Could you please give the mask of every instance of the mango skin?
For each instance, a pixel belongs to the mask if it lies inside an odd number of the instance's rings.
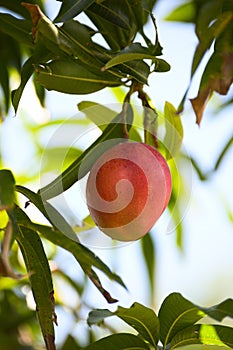
[[[91,170],[87,181],[86,192],[87,205],[92,217],[99,229],[113,239],[121,241],[132,241],[137,240],[144,236],[150,230],[161,215],[167,206],[171,195],[172,183],[170,171],[167,162],[159,152],[153,147],[144,143],[134,142],[123,142],[114,146],[107,151],[96,161]]]

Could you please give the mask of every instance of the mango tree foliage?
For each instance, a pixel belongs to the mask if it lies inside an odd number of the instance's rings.
[[[85,101],[78,104],[79,111],[84,113],[86,125],[91,122],[97,125],[100,135],[84,150],[74,148],[67,150],[63,147],[52,147],[46,154],[48,160],[41,172],[48,173],[55,168],[54,154],[59,161],[59,174],[36,192],[16,181],[11,169],[0,169],[0,227],[1,249],[0,254],[1,296],[0,329],[1,345],[6,349],[32,349],[37,347],[38,326],[34,318],[35,313],[26,308],[23,302],[25,290],[31,290],[40,327],[46,349],[56,350],[54,324],[57,324],[56,305],[62,305],[62,300],[54,287],[57,277],[65,281],[81,299],[85,291],[87,279],[95,286],[108,303],[116,303],[118,298],[107,290],[102,279],[108,279],[127,290],[127,283],[79,240],[77,232],[86,232],[95,225],[88,215],[77,229],[65,219],[65,215],[48,201],[65,192],[85,177],[98,157],[110,147],[123,139],[147,143],[159,149],[169,163],[174,180],[172,196],[169,205],[169,210],[177,227],[177,243],[182,247],[182,227],[180,223],[181,212],[178,203],[178,184],[182,179],[173,159],[182,153],[183,128],[180,113],[184,106],[188,88],[178,109],[166,101],[162,119],[145,90],[151,74],[161,74],[170,70],[170,66],[164,57],[154,13],[157,0],[77,0],[61,1],[59,10],[51,20],[46,13],[46,2],[33,0],[24,2],[1,0],[0,20],[0,68],[1,102],[0,117],[4,121],[11,104],[16,114],[26,84],[32,77],[40,103],[45,104],[45,90],[53,90],[67,94],[86,95],[108,88],[125,88],[121,111],[114,111],[97,102]],[[88,325],[101,324],[111,332],[111,327],[105,324],[105,318],[118,317],[132,328],[133,334],[125,333],[112,334],[97,341],[92,329],[88,329],[89,343],[85,348],[70,334],[63,345],[62,349],[142,349],[172,349],[194,345],[214,348],[233,347],[233,329],[220,323],[226,317],[233,318],[232,298],[210,308],[199,307],[176,293],[172,293],[164,300],[157,315],[153,310],[135,301],[130,308],[119,306],[115,312],[105,309],[91,311],[87,320]],[[205,106],[213,92],[227,94],[233,79],[233,24],[233,2],[228,0],[195,0],[184,3],[168,16],[168,20],[194,23],[199,43],[194,53],[190,83],[202,60],[203,55],[213,46],[213,52],[203,72],[197,97],[191,100],[199,125],[202,118]],[[69,253],[83,273],[85,279],[80,283],[71,279],[67,273],[49,263],[56,254],[58,247]],[[155,288],[155,268],[156,248],[150,234],[142,239],[141,245],[151,289]],[[47,224],[34,222],[28,215],[18,199],[19,195],[24,197],[25,207],[32,204],[46,220]],[[219,165],[232,143],[232,136],[219,154],[214,171],[218,169]],[[16,71],[20,77],[19,87],[12,91],[11,77]],[[135,93],[144,110],[140,115],[131,101]],[[22,330],[30,324],[31,330],[31,345],[27,344]],[[78,322],[82,317],[79,304],[72,314]],[[191,158],[194,167],[203,180],[208,179]],[[153,26],[153,35],[146,35],[145,26],[149,23]],[[200,322],[206,315],[212,319],[211,325]],[[89,20],[88,25],[82,20],[79,15],[85,15]],[[36,136],[40,129],[32,128],[31,132]],[[24,305],[21,312],[17,308],[18,302]],[[37,141],[38,152],[44,151]],[[11,337],[6,336],[10,330]]]

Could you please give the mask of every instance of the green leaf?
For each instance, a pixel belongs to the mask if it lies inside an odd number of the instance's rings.
[[[144,61],[140,60],[131,60],[133,61],[129,61],[126,63],[121,64],[118,66],[116,66],[117,69],[126,74],[128,75],[126,76],[133,78],[140,83],[144,84],[148,84],[148,77],[151,72],[150,73],[150,68]]]
[[[9,14],[1,13],[0,14],[0,30],[12,37],[17,41],[26,45],[31,48],[33,47],[33,43],[32,38],[30,34],[31,28],[31,23],[29,20],[25,20],[19,19]]]
[[[135,16],[131,16],[131,11],[128,6],[127,2],[124,0],[120,0],[116,3],[117,2],[109,0],[104,2],[107,8],[108,12],[112,12],[111,16],[106,15],[106,11],[103,12],[101,7],[96,8],[97,4],[90,6],[85,12],[87,15],[97,28],[99,33],[100,33],[113,51],[118,51],[130,44],[134,38],[136,34],[136,25],[131,25],[132,19]],[[123,27],[119,25],[119,16],[123,15],[123,19],[121,22],[121,24],[123,20]],[[130,14],[127,14],[128,10],[130,11]],[[110,22],[110,16],[113,20]],[[114,13],[115,13],[116,11],[116,17]],[[114,21],[113,17],[116,19]]]
[[[171,21],[188,22],[195,22],[196,11],[196,7],[194,2],[192,1],[190,1],[179,6],[172,11],[169,15],[165,17],[165,20]]]
[[[150,1],[143,1],[131,0],[127,0],[127,1],[132,9],[132,11],[134,15],[138,30],[139,31],[143,30],[143,27],[146,22],[147,22],[149,15],[152,11],[153,6],[156,1],[157,0]],[[145,6],[147,2],[149,6],[149,2],[151,3],[150,6],[150,10]]]
[[[176,334],[182,330],[194,324],[206,315],[206,314],[191,302],[184,298],[181,294],[177,293],[172,293],[164,300],[161,307],[159,311],[160,331],[160,338],[165,348],[171,341]]]
[[[155,280],[155,259],[156,247],[150,233],[147,233],[141,240],[141,244],[143,255],[147,270],[149,282],[150,284],[150,289],[151,297],[154,298]]]
[[[0,170],[0,211],[3,210],[9,210],[14,207],[15,197],[15,180],[13,175],[11,171],[6,169],[2,169],[4,170]]]
[[[182,217],[182,213],[180,208],[178,204],[178,194],[175,188],[174,181],[173,183],[173,187],[171,195],[168,206],[169,211],[170,211],[175,228],[176,236],[176,243],[178,248],[182,250],[183,246],[183,232]]]
[[[209,316],[213,318],[218,321],[222,321],[225,317],[228,317],[233,318],[233,299],[227,299],[225,300],[219,304],[216,305],[209,308],[202,308],[203,311]]]
[[[156,348],[159,338],[159,321],[156,315],[153,310],[139,303],[135,302],[130,308],[124,308],[119,306],[116,312],[111,312],[105,309],[103,310],[95,310],[90,312],[88,319],[88,324],[91,325],[102,322],[106,317],[115,316],[119,317],[129,325],[135,329],[140,335],[142,337],[152,345]]]
[[[15,110],[15,114],[17,112],[19,103],[24,89],[34,70],[33,66],[34,60],[32,56],[24,63],[24,64],[22,68],[21,75],[21,82],[18,88],[17,89],[12,91],[12,96],[11,94],[12,99],[12,103]]]
[[[111,77],[105,75],[105,73],[97,75],[88,70],[84,65],[80,63],[76,60],[57,60],[50,63],[46,64],[42,66],[40,65],[36,67],[37,81],[47,89],[50,90],[54,90],[65,93],[74,94],[86,94],[101,90],[102,89],[107,86],[113,87],[123,84],[119,78],[111,76]]]
[[[164,112],[165,122],[166,132],[164,140],[164,144],[167,150],[166,157],[166,159],[171,159],[171,158],[176,156],[180,150],[182,144],[183,136],[183,128],[180,116],[178,114],[175,108],[171,103],[167,102],[165,103]]]
[[[84,246],[77,241],[68,236],[67,236],[66,232],[61,231],[58,229],[44,225],[37,224],[32,222],[26,214],[18,207],[15,212],[17,217],[18,225],[40,233],[43,237],[51,242],[56,245],[59,246],[73,254],[73,255],[84,271],[89,276],[92,267],[98,268],[101,271],[108,277],[112,280],[118,283],[122,286],[125,287],[125,286],[121,278],[110,270],[108,266],[101,261],[94,253]]]
[[[134,16],[129,5],[128,5],[127,1],[123,0],[118,0],[117,2],[114,0],[106,0],[98,4],[97,2],[93,3],[88,10],[93,12],[100,17],[105,20],[116,26],[118,26],[131,32],[133,27],[134,31],[135,29]]]
[[[220,166],[221,165],[223,160],[229,149],[233,143],[233,137],[232,135],[225,145],[219,155],[215,164],[214,170],[217,171]]]
[[[113,120],[106,128],[102,134],[89,148],[85,150],[79,158],[75,161],[59,176],[49,184],[41,189],[39,191],[43,199],[48,199],[56,196],[69,188],[76,182],[86,175],[98,157],[106,151],[107,149],[120,142],[124,136],[124,124],[122,124],[122,117],[125,118],[129,126],[132,125],[133,113],[131,106],[128,103],[126,110],[117,115]],[[108,140],[111,140],[111,142],[103,142]]]
[[[18,243],[24,259],[29,276],[33,294],[36,303],[38,318],[47,349],[54,349],[54,332],[53,321],[56,321],[56,316],[54,312],[54,308],[53,287],[50,269],[43,247],[42,243],[38,235],[34,230],[24,227],[18,225],[18,230],[16,234],[16,239]]]
[[[75,233],[72,228],[67,222],[63,216],[49,203],[46,201],[41,199],[40,195],[35,193],[29,189],[25,187],[17,185],[15,190],[21,193],[29,199],[38,209],[53,226],[56,227],[61,230],[66,236],[75,241],[78,241],[77,235]]]
[[[201,350],[204,344],[209,346],[212,350],[214,345],[218,350],[222,349],[231,348],[232,350],[233,344],[233,328],[225,326],[218,325],[202,324],[199,325],[195,325],[187,328],[183,330],[176,334],[172,340],[169,348],[170,350],[174,349],[178,347],[196,344],[202,344]]]
[[[168,72],[170,69],[171,68],[169,62],[168,64],[165,60],[156,58],[152,61],[154,61],[154,67],[153,71],[156,72]]]
[[[86,117],[94,123],[103,131],[107,126],[113,120],[117,113],[109,108],[105,106],[95,102],[89,101],[83,101],[78,104],[78,109],[85,114]]]
[[[1,58],[0,59],[0,85],[1,85],[4,96],[5,110],[6,114],[7,113],[9,109],[10,97],[10,91],[9,79],[8,68],[5,61]]]
[[[61,348],[61,350],[81,350],[81,349],[76,342],[74,338],[70,335],[69,334]]]
[[[129,61],[136,60],[149,59],[156,60],[155,55],[150,53],[152,52],[148,49],[149,48],[144,47],[139,43],[134,43],[129,46],[123,49],[120,53],[116,54],[113,58],[108,61],[104,67],[104,69],[108,69],[116,65],[124,63]]]
[[[107,337],[101,339],[91,344],[87,347],[86,346],[85,350],[102,350],[106,348],[106,349],[111,350],[145,350],[143,349],[149,350],[149,349],[148,345],[135,335],[124,333],[120,333],[118,334],[114,334]]]
[[[1,6],[5,8],[7,11],[11,11],[18,14],[22,17],[27,18],[29,19],[29,15],[27,10],[22,6],[22,4],[21,0],[10,1],[6,0],[1,0]],[[43,9],[44,7],[44,1],[42,0],[35,0],[37,1],[32,0],[31,3],[36,2],[38,6]]]
[[[62,5],[58,14],[54,21],[55,22],[64,22],[68,20],[73,18],[83,11],[87,9],[95,0],[70,0],[66,1],[62,1]]]
[[[49,58],[51,58],[51,55],[44,46],[43,43],[40,42],[35,49],[35,50],[31,57],[29,57],[27,61],[24,64],[21,71],[21,82],[18,88],[17,89],[12,91],[12,103],[16,113],[18,108],[21,97],[25,87],[27,83],[34,71],[34,65],[41,61],[45,60],[45,61]]]
[[[221,12],[223,10],[219,10],[219,6],[222,6],[220,2],[209,2],[204,6],[202,7],[197,20],[196,29],[197,34],[199,38],[199,43],[195,51],[192,64],[191,73],[190,83],[182,99],[178,108],[179,112],[183,110],[183,106],[187,96],[192,79],[204,56],[206,52],[210,47],[214,40],[218,38],[225,29],[232,21],[232,11]],[[200,122],[201,118],[204,108],[200,113],[197,119],[198,122]],[[206,97],[202,98],[205,103],[208,96],[208,92]],[[202,102],[202,107],[204,105]]]
[[[72,147],[66,148],[68,147],[55,147],[51,148],[46,148],[46,150],[43,150],[43,161],[41,170],[42,172],[55,171],[59,171],[59,173],[64,170],[76,159],[81,155],[82,151],[79,149]]]

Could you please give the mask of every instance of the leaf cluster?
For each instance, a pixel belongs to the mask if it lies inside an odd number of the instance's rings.
[[[206,65],[203,73],[201,79],[197,96],[191,99],[192,106],[195,113],[197,123],[200,124],[206,104],[214,92],[224,95],[227,94],[233,81],[233,2],[230,0],[210,0],[206,1],[196,0],[192,0],[181,5],[172,12],[167,18],[168,20],[186,22],[195,24],[195,32],[198,39],[198,44],[194,53],[191,71],[191,83],[193,78],[201,63],[203,58],[208,51],[213,48],[212,52]],[[182,110],[189,88],[188,88],[178,109]]]
[[[0,12],[0,19],[3,24],[0,28],[4,34],[11,35],[15,43],[21,42],[30,47],[29,59],[24,63],[21,72],[21,84],[12,94],[12,101],[16,112],[24,87],[34,71],[37,83],[49,90],[54,90],[71,94],[86,94],[101,90],[105,87],[112,87],[128,85],[132,81],[142,84],[147,84],[149,74],[153,72],[164,72],[170,69],[169,63],[158,57],[162,55],[162,48],[158,39],[156,24],[151,12],[155,2],[154,0],[146,1],[124,0],[116,1],[110,0],[98,1],[63,1],[59,13],[53,21],[48,18],[41,7],[27,2],[21,4],[25,7],[21,12],[17,6],[17,12],[23,16],[22,20],[10,14]],[[154,24],[155,32],[154,43],[144,34],[144,26],[150,17]],[[79,13],[85,13],[91,22],[91,26],[81,23],[78,18]],[[9,104],[9,97],[6,93],[7,89],[5,79],[1,83],[4,88],[5,98]],[[25,8],[30,12],[32,23],[28,19],[28,15],[24,17]],[[142,36],[139,42],[137,34]],[[15,30],[17,26],[19,30]]]
[[[103,338],[94,343],[89,345],[86,349],[102,349],[107,346],[109,350],[118,349],[175,349],[180,347],[184,347],[188,349],[190,345],[200,345],[196,349],[200,349],[206,344],[206,348],[214,349],[227,348],[232,348],[233,344],[233,330],[231,327],[213,323],[210,320],[215,321],[221,321],[226,317],[233,318],[233,299],[228,299],[220,303],[209,308],[204,308],[196,305],[185,298],[179,293],[172,293],[163,301],[157,316],[152,309],[136,302],[131,307],[127,308],[119,306],[115,313],[106,309],[98,309],[90,312],[88,322],[90,326],[97,324],[101,325],[107,317],[116,316],[121,319],[134,329],[135,334],[120,333]],[[208,315],[210,322],[200,322]]]

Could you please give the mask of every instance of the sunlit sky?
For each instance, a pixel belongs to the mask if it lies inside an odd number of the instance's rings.
[[[153,230],[153,236],[156,243],[157,255],[156,264],[156,293],[153,305],[158,308],[162,300],[171,292],[178,291],[194,302],[205,305],[211,305],[233,295],[233,256],[232,252],[233,242],[233,224],[227,215],[226,207],[233,212],[233,192],[232,188],[233,168],[232,164],[233,152],[232,147],[228,153],[217,173],[213,174],[208,182],[200,182],[194,171],[192,179],[187,179],[190,185],[190,199],[185,208],[183,221],[185,229],[183,253],[177,249],[175,239],[175,231],[167,233],[168,216],[166,212]],[[159,110],[163,109],[164,101],[169,101],[177,107],[189,82],[191,62],[197,41],[192,25],[162,21],[164,17],[171,10],[171,2],[165,1],[160,1],[155,11],[160,41],[164,49],[164,58],[171,64],[172,70],[167,73],[154,74],[150,77],[149,84],[146,90]],[[49,91],[47,98],[48,111],[42,110],[28,87],[23,97],[18,116],[14,118],[10,117],[3,125],[2,130],[3,155],[6,166],[18,172],[22,164],[18,155],[22,153],[24,161],[30,161],[31,155],[27,148],[28,136],[23,136],[25,141],[21,143],[19,131],[22,118],[30,118],[39,123],[47,118],[71,117],[77,114],[77,103],[83,100],[90,100],[110,104],[116,102],[114,95],[109,91],[105,90],[88,96],[71,96]],[[233,107],[228,107],[214,115],[214,108],[218,102],[218,97],[215,97],[207,109],[200,127],[195,124],[195,116],[188,101],[183,114],[184,136],[184,147],[198,162],[204,171],[212,169],[217,157],[233,129]],[[100,258],[109,263],[128,285],[128,292],[106,280],[105,284],[120,301],[121,305],[127,306],[136,301],[148,304],[148,284],[144,271],[143,261],[140,255],[140,243],[136,242],[131,244],[123,245],[113,251],[96,247],[95,251]],[[94,307],[101,308],[106,308],[106,302],[92,286],[88,291]],[[65,262],[62,258],[58,262],[66,265],[71,275],[75,276],[77,272],[73,260],[67,254]],[[200,76],[198,73],[190,92],[190,97],[195,97]],[[56,14],[51,6],[51,18]],[[173,1],[172,6],[176,7],[179,1]]]

